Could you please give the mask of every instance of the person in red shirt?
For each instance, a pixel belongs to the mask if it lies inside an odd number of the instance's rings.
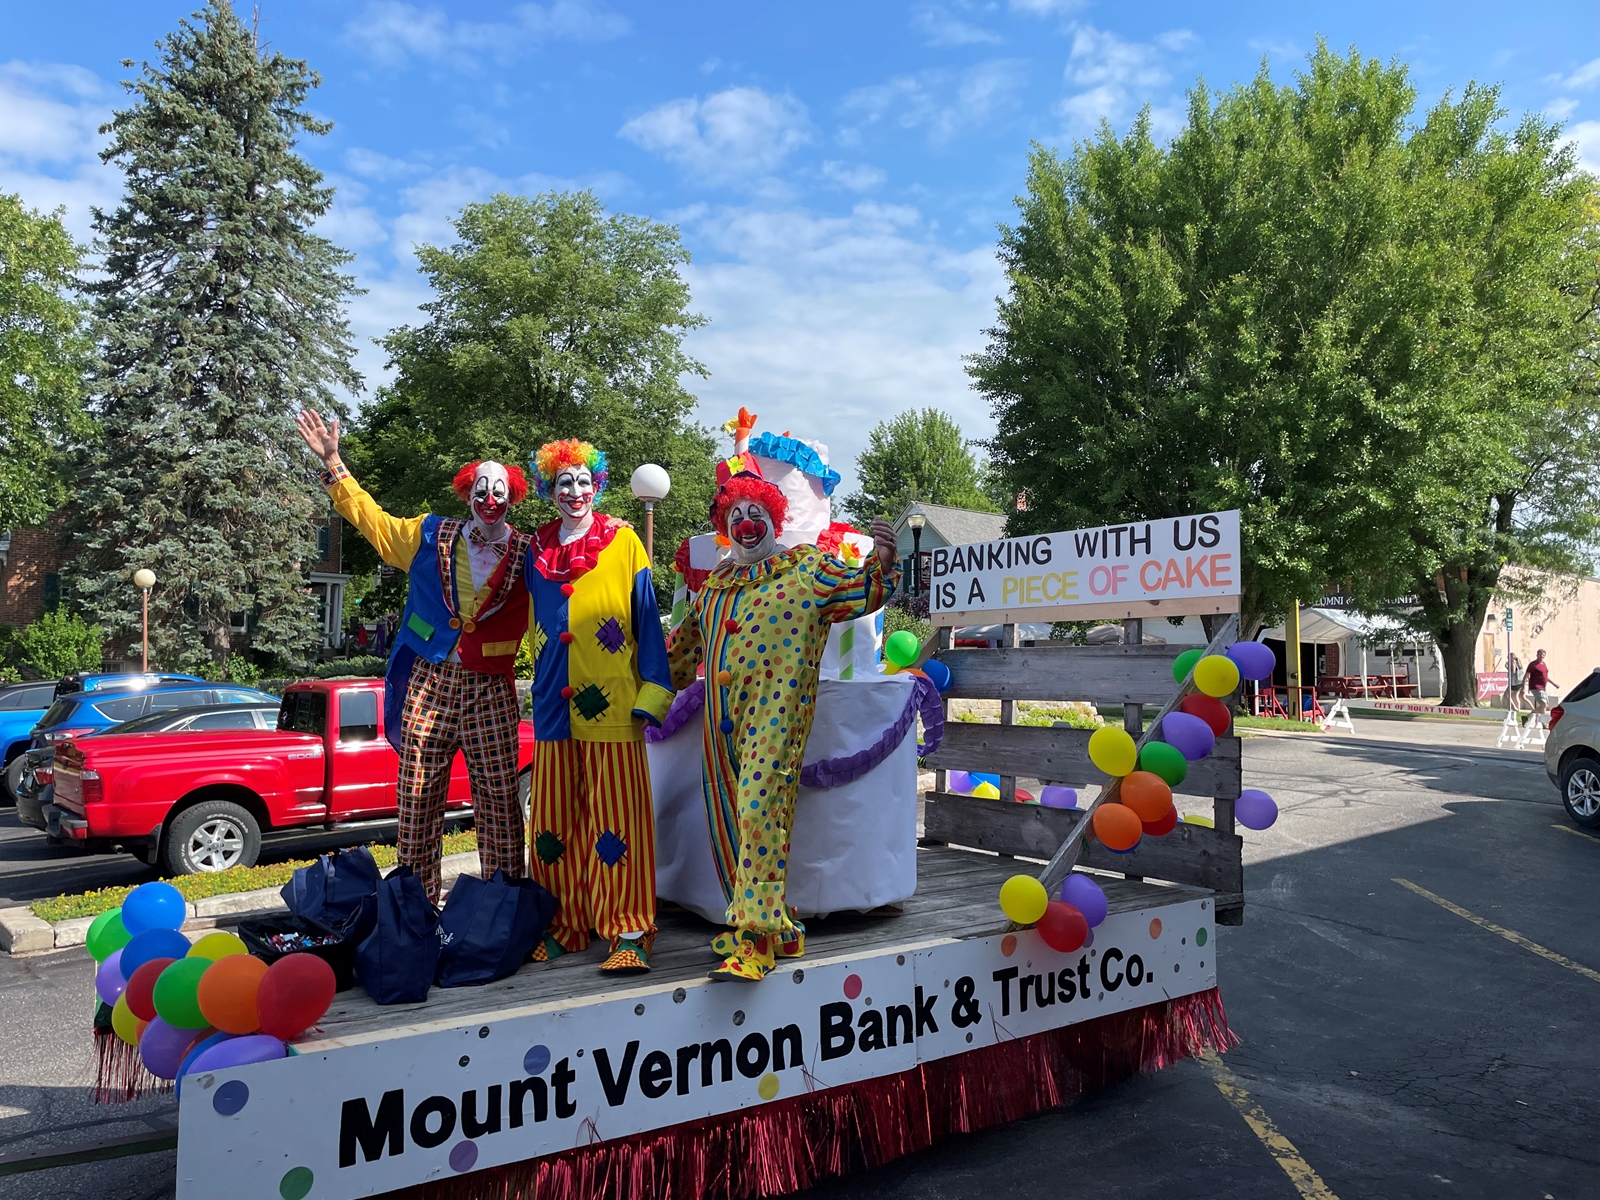
[[[1559,685],[1550,679],[1548,666],[1545,661],[1546,653],[1545,649],[1537,649],[1535,661],[1527,667],[1525,681],[1536,714],[1547,713],[1546,690]]]

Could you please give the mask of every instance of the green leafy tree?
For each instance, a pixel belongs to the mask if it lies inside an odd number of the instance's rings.
[[[858,527],[866,529],[874,517],[881,515],[893,520],[911,500],[993,512],[998,508],[984,488],[984,476],[960,427],[949,414],[931,407],[920,410],[909,410],[877,425],[869,435],[867,448],[858,456],[857,469],[861,490],[851,495],[842,506]]]
[[[357,389],[343,305],[354,289],[341,268],[351,257],[311,230],[333,199],[321,176],[294,152],[296,138],[329,130],[304,105],[318,78],[304,63],[264,50],[224,0],[215,0],[160,43],[160,59],[127,85],[136,99],[105,126],[112,139],[102,155],[125,171],[126,196],[114,212],[95,211],[103,271],[91,284],[101,356],[91,404],[103,430],[79,494],[74,527],[80,549],[71,580],[77,603],[119,640],[137,634],[139,592],[128,583],[132,570],[150,566],[160,579],[150,598],[152,653],[165,666],[223,664],[235,649],[234,626],[248,613],[255,650],[302,662],[321,641],[305,574],[317,557],[312,521],[327,505],[306,468],[292,421],[297,407],[338,408],[334,388]]]
[[[60,473],[66,451],[87,436],[90,427],[82,406],[82,379],[88,365],[89,343],[75,292],[79,253],[57,215],[27,210],[17,196],[0,194],[0,530],[41,522],[66,496]]]
[[[679,382],[686,375],[705,375],[704,368],[685,353],[682,339],[704,319],[689,311],[690,295],[679,268],[689,260],[675,228],[626,214],[607,214],[592,192],[502,195],[465,207],[456,221],[456,244],[418,247],[420,265],[435,291],[423,325],[399,328],[382,341],[397,375],[359,416],[348,444],[351,470],[382,503],[397,513],[465,511],[450,485],[462,463],[485,458],[526,466],[533,451],[550,439],[576,437],[591,441],[609,455],[610,481],[600,507],[642,526],[643,512],[628,488],[629,475],[641,462],[658,462],[672,475],[671,493],[655,510],[656,562],[667,563],[682,537],[705,527],[714,478],[710,465],[716,443],[710,432],[689,420],[696,399]],[[531,495],[512,520],[525,530],[557,514]],[[370,549],[348,540],[356,571],[372,562]],[[394,580],[376,591],[378,607],[398,601]],[[671,572],[657,571],[658,587],[670,588]]]
[[[16,639],[22,663],[38,673],[41,678],[58,678],[69,673],[100,670],[102,662],[103,631],[99,625],[86,623],[81,617],[58,609],[43,615],[20,632]]]

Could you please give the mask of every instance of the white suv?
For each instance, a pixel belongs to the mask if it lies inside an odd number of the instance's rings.
[[[1558,788],[1568,813],[1578,825],[1588,828],[1600,827],[1600,669],[1596,669],[1549,711],[1550,732],[1545,747],[1545,762],[1548,775]]]

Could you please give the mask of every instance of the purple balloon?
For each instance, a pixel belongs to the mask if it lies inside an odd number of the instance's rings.
[[[187,1073],[192,1074],[225,1069],[284,1058],[286,1053],[285,1044],[280,1040],[264,1034],[255,1034],[235,1038],[211,1047],[196,1057],[187,1069]]]
[[[1068,809],[1077,808],[1078,798],[1075,788],[1057,785],[1046,785],[1041,790],[1038,803],[1047,807]]]
[[[238,1035],[222,1032],[213,1032],[196,1041],[188,1048],[177,1070],[177,1084],[176,1095],[180,1100],[184,1077],[191,1072],[193,1062],[207,1050],[226,1041],[235,1039]]]
[[[126,987],[126,980],[121,972],[120,965],[122,948],[111,953],[97,968],[95,979],[96,993],[105,1004],[114,1005]]]
[[[1235,819],[1241,824],[1249,828],[1259,830],[1268,828],[1275,823],[1278,815],[1278,807],[1270,795],[1260,789],[1244,789],[1235,803],[1234,810]]]
[[[1094,939],[1093,929],[1091,928],[1085,938],[1080,949],[1088,949],[1093,945]]]
[[[1060,889],[1060,899],[1078,909],[1092,928],[1105,921],[1108,911],[1108,901],[1101,887],[1087,875],[1073,872],[1067,876]]]
[[[1212,752],[1215,744],[1215,733],[1204,720],[1187,713],[1174,711],[1167,714],[1161,721],[1161,739],[1178,749],[1185,759],[1192,762],[1200,760]]]
[[[950,770],[947,776],[947,786],[950,792],[960,794],[966,794],[973,790],[974,785],[968,772],[960,770]]]
[[[1235,643],[1225,651],[1226,656],[1236,664],[1242,678],[1249,680],[1263,680],[1272,676],[1276,666],[1276,658],[1271,648],[1258,641],[1241,641]]]
[[[176,1078],[179,1066],[191,1045],[202,1037],[207,1035],[206,1031],[174,1027],[158,1016],[149,1023],[139,1041],[140,1054],[145,1067],[159,1079],[172,1080]]]

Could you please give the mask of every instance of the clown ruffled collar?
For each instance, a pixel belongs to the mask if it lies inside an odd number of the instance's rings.
[[[788,571],[797,565],[804,556],[818,554],[816,547],[809,545],[801,545],[777,553],[756,563],[743,565],[731,558],[725,560],[712,569],[704,584],[705,589],[726,589],[738,587]]]
[[[627,527],[627,523],[603,513],[594,512],[592,527],[581,537],[564,545],[560,541],[561,519],[553,520],[539,527],[535,534],[538,551],[534,565],[542,577],[555,582],[575,580],[593,569],[601,552],[610,544],[619,529]]]

